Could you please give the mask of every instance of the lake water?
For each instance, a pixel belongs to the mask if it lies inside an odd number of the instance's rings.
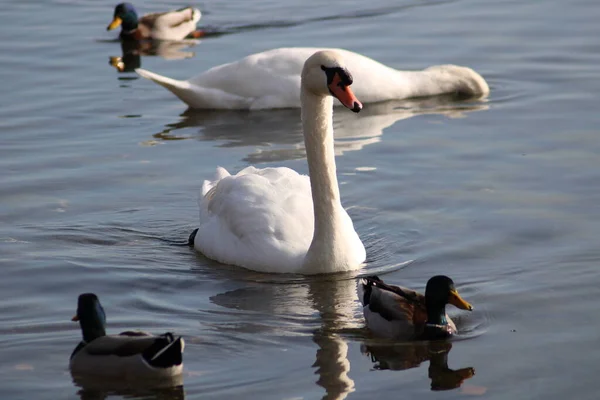
[[[358,115],[337,109],[335,120],[338,172],[343,200],[368,251],[367,272],[378,272],[388,281],[422,290],[428,278],[440,272],[452,276],[464,298],[476,307],[471,314],[448,309],[457,317],[462,339],[440,348],[406,344],[390,345],[374,339],[366,332],[355,292],[355,274],[309,278],[258,274],[208,261],[184,245],[198,221],[197,197],[203,179],[212,177],[217,164],[236,171],[248,165],[285,166],[307,173],[298,110],[255,112],[193,112],[166,90],[131,73],[120,73],[109,65],[109,57],[122,55],[114,32],[105,32],[115,4],[96,0],[25,0],[5,3],[0,18],[4,33],[0,48],[0,273],[0,399],[305,399],[436,398],[537,399],[597,399],[600,274],[600,112],[600,8],[595,0],[499,1],[267,1],[204,1],[202,23],[230,33],[211,37],[192,47],[159,50],[166,57],[144,56],[136,62],[155,72],[183,80],[213,66],[259,51],[282,46],[332,46],[353,50],[400,69],[420,69],[434,64],[453,63],[473,67],[488,80],[492,92],[486,101],[455,101],[442,98],[368,106]],[[186,344],[184,385],[169,389],[126,388],[72,382],[67,359],[81,336],[78,326],[71,321],[78,293],[96,291],[106,309],[111,334],[136,327],[158,333],[170,330],[185,336]],[[141,13],[179,7],[180,3],[151,0],[136,5]]]

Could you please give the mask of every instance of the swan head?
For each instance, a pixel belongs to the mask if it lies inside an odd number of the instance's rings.
[[[346,107],[354,112],[359,112],[362,108],[362,104],[355,96],[350,88],[353,82],[352,75],[345,66],[342,56],[334,51],[326,50],[315,52],[305,63],[302,72],[302,87],[312,93],[318,96],[326,96],[330,95],[336,98]]]

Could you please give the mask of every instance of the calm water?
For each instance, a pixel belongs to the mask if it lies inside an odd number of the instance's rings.
[[[597,398],[598,332],[600,205],[600,67],[600,9],[594,0],[528,2],[516,1],[329,1],[204,1],[202,23],[232,32],[188,47],[154,49],[165,57],[144,57],[136,61],[146,68],[175,78],[187,78],[212,66],[258,51],[284,46],[334,46],[354,50],[401,69],[415,69],[442,63],[467,65],[481,72],[493,90],[487,101],[458,102],[443,98],[370,106],[357,116],[341,109],[336,112],[337,161],[343,199],[368,250],[368,271],[383,272],[386,280],[422,289],[428,277],[443,272],[453,277],[464,297],[477,308],[469,315],[455,311],[464,338],[440,349],[406,344],[390,346],[368,337],[355,294],[355,275],[310,278],[261,275],[212,263],[183,245],[198,219],[197,196],[203,179],[212,176],[216,164],[235,171],[250,164],[291,167],[306,174],[298,110],[249,113],[191,112],[166,90],[131,73],[119,73],[108,64],[109,57],[122,55],[115,33],[104,30],[112,15],[113,2],[76,0],[47,1],[29,0],[5,3],[0,18],[4,33],[0,48],[0,221],[0,399],[202,398],[261,399],[367,399],[375,396],[419,398]],[[129,328],[180,332],[186,339],[184,386],[173,389],[129,389],[111,385],[73,383],[67,367],[69,355],[81,336],[77,325],[71,322],[79,292],[98,292],[106,309],[112,334]],[[183,4],[152,0],[137,5],[141,12],[177,7]]]

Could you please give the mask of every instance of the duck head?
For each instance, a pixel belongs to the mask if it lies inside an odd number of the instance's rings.
[[[88,343],[99,337],[106,335],[105,329],[106,323],[106,316],[104,310],[99,301],[98,297],[92,293],[86,293],[80,295],[78,299],[77,313],[72,319],[72,321],[79,321],[83,336],[83,340]]]
[[[128,3],[119,3],[115,8],[112,22],[107,26],[107,30],[111,30],[116,28],[122,25],[122,31],[126,31],[124,32],[135,30],[138,26],[138,16],[135,9],[132,4]]]
[[[425,293],[425,297],[427,312],[427,326],[440,326],[445,327],[449,324],[446,318],[445,306],[450,303],[460,309],[472,311],[473,307],[460,296],[454,285],[454,282],[448,276],[439,275],[431,278],[427,283]],[[450,332],[446,329],[443,329],[446,333]]]

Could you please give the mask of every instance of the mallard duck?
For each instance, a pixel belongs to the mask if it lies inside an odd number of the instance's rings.
[[[108,25],[107,30],[111,30],[120,26],[122,27],[120,35],[121,39],[130,39],[139,40],[146,39],[169,40],[181,40],[188,37],[197,38],[202,36],[202,31],[196,31],[196,25],[201,17],[201,11],[196,8],[188,7],[161,13],[155,13],[147,14],[139,18],[133,5],[129,3],[120,3],[115,7],[113,21]]]
[[[105,313],[97,296],[92,293],[80,294],[78,301],[77,312],[71,321],[79,321],[83,336],[83,340],[77,345],[70,358],[70,370],[75,375],[97,375],[124,378],[148,377],[155,378],[169,378],[181,374],[183,368],[182,355],[184,347],[184,340],[180,337],[175,338],[170,332],[157,336],[139,331],[129,331],[114,335],[106,335],[105,329],[106,319]]]
[[[446,276],[438,275],[429,279],[426,286],[425,295],[403,287],[388,285],[376,276],[365,277],[360,279],[358,285],[358,295],[363,307],[363,311],[367,326],[376,335],[389,338],[410,338],[427,340],[447,338],[457,333],[455,323],[446,315],[445,306],[451,304],[461,309],[472,311],[473,307],[469,303],[462,299],[455,288],[453,280]]]
[[[440,65],[432,66],[421,71],[396,70],[366,56],[341,49],[295,48],[278,48],[250,55],[239,60],[217,66],[187,80],[177,80],[142,69],[135,70],[140,76],[149,79],[171,91],[191,108],[204,109],[250,109],[295,108],[300,107],[300,97],[301,73],[305,61],[318,50],[333,50],[343,58],[346,66],[351,72],[355,82],[353,89],[356,95],[364,103],[370,103],[447,94],[454,94],[462,96],[481,96],[489,93],[489,87],[483,77],[470,68],[456,65]],[[342,105],[336,98],[335,105]]]

